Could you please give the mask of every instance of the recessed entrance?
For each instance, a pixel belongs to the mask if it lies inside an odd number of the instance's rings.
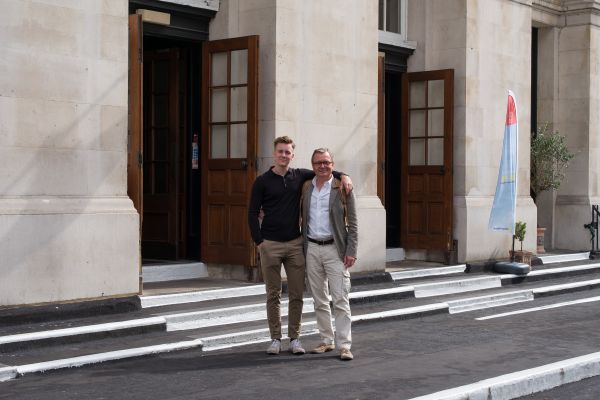
[[[198,216],[200,204],[199,192],[191,189],[200,185],[200,171],[192,167],[192,144],[200,122],[200,114],[192,112],[194,102],[198,102],[200,85],[191,83],[195,80],[189,72],[199,65],[200,44],[144,37],[143,92],[143,178],[142,255],[143,259],[198,259],[199,218],[190,218],[194,215]]]

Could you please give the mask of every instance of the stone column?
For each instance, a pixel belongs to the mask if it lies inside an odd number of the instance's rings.
[[[542,124],[548,124],[549,129],[553,130],[558,123],[559,114],[558,109],[559,82],[558,75],[559,71],[558,52],[558,46],[560,34],[560,29],[553,26],[543,26],[538,29],[538,61],[537,92],[537,111],[538,127]],[[548,190],[536,195],[536,201],[538,222],[538,226],[546,228],[545,235],[545,242],[546,250],[554,248],[555,220],[555,212],[556,190]],[[532,131],[538,128],[532,127]]]
[[[555,232],[555,244],[558,249],[585,250],[590,249],[590,234],[582,225],[591,221],[591,205],[600,203],[599,189],[600,179],[600,165],[599,161],[600,143],[600,54],[598,50],[600,46],[600,1],[565,1],[565,26],[560,30],[558,59],[559,67],[559,114],[556,128],[567,137],[568,146],[576,155],[569,167],[566,179],[559,189],[556,201],[556,225],[562,228]]]
[[[0,306],[4,306],[122,296],[137,293],[140,262],[139,235],[139,217],[127,195],[128,2],[116,0],[96,2],[9,0],[3,3],[0,21],[0,121],[0,272]]]

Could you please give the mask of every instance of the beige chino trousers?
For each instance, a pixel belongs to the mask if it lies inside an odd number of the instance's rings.
[[[313,298],[318,329],[323,343],[330,344],[336,343],[338,349],[350,349],[352,341],[351,336],[351,314],[349,302],[350,282],[350,273],[340,258],[335,244],[323,245],[308,242],[306,262],[307,275]],[[335,341],[331,317],[330,302],[328,296],[330,292],[334,310],[335,326]]]
[[[267,297],[267,315],[270,332],[272,339],[282,339],[280,310],[281,294],[281,266],[282,263],[287,275],[288,297],[289,301],[288,312],[288,337],[294,340],[300,336],[305,274],[305,258],[303,252],[303,237],[299,237],[290,241],[282,242],[264,240],[259,248],[261,269],[266,287]]]

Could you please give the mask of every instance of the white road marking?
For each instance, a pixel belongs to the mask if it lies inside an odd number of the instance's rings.
[[[532,312],[562,307],[572,305],[587,303],[593,302],[600,301],[600,296],[565,302],[557,303],[549,305],[531,308],[513,311],[504,313],[496,314],[484,317],[476,318],[477,321],[486,320],[495,318],[499,318],[507,316]]]

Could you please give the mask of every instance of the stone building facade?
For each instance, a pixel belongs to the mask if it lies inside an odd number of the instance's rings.
[[[517,217],[530,227],[546,226],[546,247],[573,250],[589,249],[589,234],[582,228],[599,196],[600,80],[600,1],[588,0],[306,0],[4,0],[0,17],[0,149],[3,161],[0,171],[0,307],[131,297],[141,292],[142,259],[196,260],[213,276],[244,277],[255,261],[245,222],[244,195],[253,178],[271,165],[272,139],[285,134],[297,140],[295,167],[307,167],[313,148],[327,146],[335,154],[336,168],[352,175],[358,200],[360,249],[355,273],[383,272],[387,256],[465,262],[506,257],[511,238],[486,230],[500,162],[508,88],[517,96],[520,136]],[[566,135],[570,149],[577,154],[560,189],[533,202],[529,193],[529,143],[532,124],[547,122]],[[535,250],[535,235],[527,234],[524,248]]]

